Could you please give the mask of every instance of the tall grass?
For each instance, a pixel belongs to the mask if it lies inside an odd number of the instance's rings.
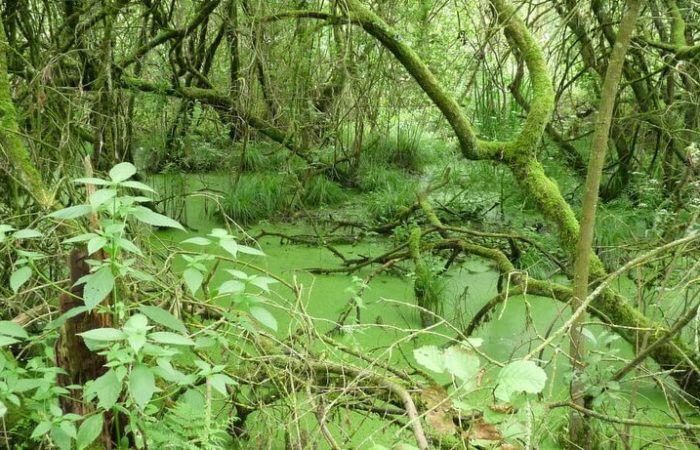
[[[296,189],[294,180],[290,176],[273,173],[255,173],[251,174],[242,174],[231,188],[229,193],[222,203],[222,208],[227,215],[240,224],[251,224],[263,219],[272,218],[290,210],[294,199],[293,193]]]

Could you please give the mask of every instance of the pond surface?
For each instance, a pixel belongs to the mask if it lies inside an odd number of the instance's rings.
[[[363,298],[366,308],[361,311],[361,324],[350,327],[340,340],[347,345],[358,345],[363,351],[401,368],[419,367],[413,358],[413,349],[428,344],[443,345],[457,334],[448,326],[439,326],[426,333],[421,332],[419,315],[415,309],[412,278],[407,275],[382,274],[373,279]],[[322,333],[331,329],[352,296],[346,290],[354,284],[352,274],[313,275],[303,269],[315,267],[340,267],[341,260],[326,249],[282,242],[279,237],[260,238],[258,244],[267,256],[256,260],[257,265],[303,287],[303,307]],[[492,358],[504,362],[526,354],[541,342],[541,338],[560,325],[569,313],[563,304],[549,299],[530,295],[510,297],[473,336],[484,339],[481,350]],[[223,226],[213,213],[217,207],[217,201],[212,195],[225,195],[232,183],[226,175],[178,175],[154,175],[149,181],[166,200],[160,208],[192,229],[187,235],[180,232],[158,232],[159,238],[177,242],[193,235],[205,235],[213,228]],[[462,329],[485,303],[496,295],[497,275],[483,259],[469,258],[444,274],[443,317],[457,329]],[[634,383],[622,384],[618,401],[610,402],[603,410],[610,416],[630,417],[629,399],[634,398],[635,420],[665,422],[674,420],[662,392],[650,378],[639,376]],[[333,421],[330,428],[351,437],[352,448],[371,448],[374,443],[390,444],[396,441],[396,428],[382,429],[375,420],[351,416]],[[565,355],[550,348],[543,353],[542,360],[549,377],[545,391],[547,401],[567,400],[568,383],[564,377],[569,367]],[[546,421],[530,431],[543,448],[560,448],[552,438],[566,419],[562,408],[550,411]],[[379,255],[393,246],[388,238],[372,237],[353,245],[336,245],[335,249],[350,257]],[[636,446],[642,447],[652,441],[673,445],[668,448],[687,448],[674,437],[676,432],[632,427],[630,433]],[[613,371],[620,366],[619,358],[630,358],[632,348],[620,339],[609,348],[592,348],[602,355],[601,372]],[[288,234],[313,234],[313,229],[307,222],[260,224],[245,230],[252,236],[263,230]],[[253,427],[260,434],[254,438],[259,448],[284,448],[284,431]],[[482,407],[491,402],[491,390],[482,390],[462,398],[466,403]],[[526,431],[524,425],[504,415],[501,429],[522,437]],[[294,325],[287,312],[280,308],[273,311],[282,335]],[[316,434],[314,414],[311,410],[307,417],[299,418],[312,436]],[[586,326],[595,337],[599,337],[605,328],[593,322]],[[491,384],[495,371],[486,373],[485,384]],[[560,348],[568,350],[568,340],[554,343]],[[445,376],[434,374],[438,382],[447,383]],[[371,270],[364,270],[354,275],[364,278]],[[409,434],[403,433],[404,442],[412,442]],[[286,308],[295,308],[291,301],[287,300]],[[257,417],[261,424],[266,423],[263,417]],[[347,323],[353,324],[353,314]],[[326,443],[320,438],[321,448]]]

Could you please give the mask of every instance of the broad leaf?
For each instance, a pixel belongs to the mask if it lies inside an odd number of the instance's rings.
[[[495,391],[496,397],[503,401],[510,401],[511,395],[517,393],[524,392],[532,394],[540,393],[544,389],[547,378],[545,371],[530,360],[519,360],[511,363],[500,370],[497,380],[497,387]]]
[[[95,380],[91,387],[91,391],[96,393],[98,400],[98,406],[106,410],[110,410],[117,402],[122,389],[121,383],[114,370],[111,369]]]
[[[120,330],[113,328],[100,328],[89,330],[78,334],[85,339],[90,339],[90,340],[107,342],[118,341],[125,339],[125,334]]]
[[[478,356],[471,354],[467,352],[459,346],[452,346],[444,351],[444,362],[446,370],[452,375],[467,383],[475,381],[479,371],[480,363]]]
[[[170,332],[153,332],[148,335],[149,338],[155,342],[163,344],[177,345],[190,346],[194,346],[195,342],[188,337],[174,333]]]
[[[122,186],[127,187],[134,189],[156,193],[154,189],[147,185],[143,183],[136,181],[126,181],[121,183]]]
[[[82,424],[81,424],[77,433],[76,442],[78,450],[82,450],[86,448],[99,437],[102,431],[104,422],[102,414],[96,414],[84,420]]]
[[[415,358],[418,363],[432,371],[439,373],[443,373],[445,370],[445,359],[443,353],[435,345],[428,345],[415,349],[413,352]]]
[[[226,388],[227,385],[234,385],[236,384],[235,380],[224,374],[214,374],[208,379],[212,387],[213,388],[220,393],[225,396],[229,395]]]
[[[194,237],[181,241],[181,244],[191,244],[201,246],[206,246],[211,244],[210,240],[203,237]]]
[[[166,327],[184,334],[186,334],[187,330],[184,324],[177,318],[169,312],[161,308],[145,305],[139,307],[139,310],[150,319],[155,322]]]
[[[229,280],[222,283],[217,292],[221,295],[239,293],[245,291],[245,283],[237,280]]]
[[[14,239],[27,239],[38,238],[43,236],[43,234],[37,230],[31,229],[23,229],[17,231],[12,235]]]
[[[142,409],[149,403],[156,389],[154,374],[150,368],[142,364],[138,364],[133,368],[129,377],[129,391],[136,404]]]
[[[109,171],[109,175],[113,182],[121,182],[126,180],[132,176],[136,173],[136,167],[132,164],[128,162],[123,162],[116,165]]]
[[[25,339],[29,337],[25,329],[20,325],[14,322],[10,321],[0,321],[0,334],[13,337]]]
[[[257,306],[252,306],[250,309],[250,314],[262,324],[276,332],[278,328],[277,321],[271,313],[267,309]]]
[[[68,207],[52,213],[47,216],[53,218],[61,220],[66,220],[78,218],[86,215],[92,213],[92,207],[89,205],[78,205],[76,206]]]
[[[20,342],[17,339],[6,336],[4,336],[0,335],[0,348]]]
[[[204,278],[203,274],[199,271],[192,268],[187,268],[183,273],[183,278],[185,283],[193,296],[201,286]]]
[[[176,228],[185,231],[182,225],[176,221],[166,216],[162,215],[142,206],[137,206],[133,208],[132,213],[133,217],[142,222],[154,226]]]
[[[109,293],[114,289],[114,278],[110,266],[103,266],[95,272],[86,277],[86,281],[84,289],[84,302],[87,307],[92,309],[105,299]]]
[[[117,189],[102,189],[94,192],[90,195],[89,201],[92,207],[96,209],[103,204],[107,202],[113,198],[117,195]]]
[[[31,267],[27,266],[23,266],[11,274],[10,279],[10,287],[13,291],[13,292],[17,293],[22,286],[31,278],[32,272]]]

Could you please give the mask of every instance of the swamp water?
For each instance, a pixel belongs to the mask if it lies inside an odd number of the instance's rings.
[[[413,350],[424,345],[444,345],[457,333],[448,326],[438,326],[427,332],[421,332],[419,313],[415,307],[412,277],[383,274],[374,278],[363,295],[364,308],[361,313],[361,323],[348,328],[351,332],[338,339],[346,345],[360,347],[362,351],[410,373],[413,367],[424,369],[415,362]],[[342,262],[327,249],[283,242],[279,237],[265,236],[257,242],[267,256],[255,259],[255,264],[274,274],[303,287],[303,310],[313,318],[315,327],[323,333],[331,329],[353,294],[346,291],[353,285],[353,276],[343,274],[313,275],[303,269],[340,267]],[[538,345],[542,337],[561,325],[569,313],[564,305],[550,299],[531,296],[515,296],[493,311],[492,317],[472,335],[483,340],[481,351],[495,360],[504,361],[523,356]],[[206,174],[153,175],[148,181],[159,193],[163,200],[158,208],[192,229],[187,233],[160,230],[155,237],[172,244],[197,235],[205,235],[213,228],[223,226],[214,213],[218,208],[216,196],[229,192],[232,181],[228,175]],[[484,259],[469,258],[444,274],[443,310],[440,314],[457,329],[462,329],[485,303],[496,295],[497,274]],[[566,422],[566,410],[561,408],[548,411],[546,420],[529,424],[514,415],[488,414],[487,405],[495,402],[490,388],[478,390],[459,398],[463,403],[485,411],[487,420],[497,424],[503,434],[524,443],[531,439],[536,448],[557,449],[556,437]],[[328,448],[318,429],[313,406],[305,404],[303,417],[290,418],[287,411],[273,407],[254,413],[248,420],[254,448],[284,449],[290,434],[308,434],[320,446],[311,448]],[[413,443],[410,430],[402,430],[370,417],[349,413],[329,418],[328,427],[334,435],[347,438],[347,448],[370,449],[376,444],[388,446],[396,442]],[[623,384],[616,401],[608,402],[603,410],[608,416],[630,418],[628,398],[634,398],[635,420],[664,422],[674,420],[662,392],[650,379],[640,376],[635,385]],[[569,365],[565,356],[549,347],[542,356],[548,376],[544,392],[549,401],[567,400],[568,383],[564,377]],[[676,439],[677,431],[632,427],[629,434],[636,448],[692,448]],[[392,247],[388,238],[370,237],[355,245],[339,245],[333,246],[348,257],[377,256]],[[312,227],[305,222],[260,224],[244,230],[254,237],[262,230],[287,234],[313,234]],[[603,355],[602,371],[620,368],[619,358],[628,359],[632,354],[630,346],[618,339],[612,346],[618,353],[606,355],[607,348],[594,349]],[[294,326],[294,320],[281,308],[270,308],[275,316],[281,337]],[[606,329],[593,321],[586,327],[598,338]],[[486,372],[484,385],[493,385],[496,370]],[[439,383],[446,384],[450,381],[446,376],[431,373]],[[284,302],[291,297],[287,291],[275,301]],[[346,324],[354,324],[354,312],[346,319]],[[364,277],[370,273],[367,269],[354,275]],[[568,340],[558,344],[568,350]],[[306,399],[300,395],[297,402],[303,405]],[[293,307],[292,300],[287,300],[286,308]]]

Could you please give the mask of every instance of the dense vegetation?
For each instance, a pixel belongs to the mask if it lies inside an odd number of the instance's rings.
[[[334,0],[4,0],[0,20],[0,446],[9,449],[206,449],[235,448],[338,449],[695,448],[700,438],[700,4],[691,0],[414,1]]]

